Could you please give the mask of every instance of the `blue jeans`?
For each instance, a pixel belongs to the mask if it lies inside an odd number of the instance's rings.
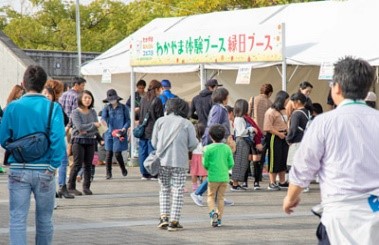
[[[52,244],[53,234],[53,223],[52,219],[55,196],[55,175],[45,174],[45,170],[13,169],[10,169],[8,180],[10,211],[10,245],[27,245],[27,219],[30,206],[30,197],[32,192],[34,194],[36,209],[35,219],[36,227],[35,245],[48,245]]]
[[[65,155],[62,160],[61,162],[61,166],[58,169],[58,185],[61,186],[66,185],[67,169],[68,161],[68,157],[66,152]]]
[[[139,146],[138,151],[140,170],[142,176],[146,177],[150,177],[150,175],[145,168],[143,164],[149,153],[153,151],[154,149],[151,143],[151,140],[149,139],[141,139],[143,138],[139,139]]]
[[[195,193],[196,195],[200,195],[201,196],[207,191],[208,185],[208,181],[206,178],[206,181],[205,179],[197,189]]]

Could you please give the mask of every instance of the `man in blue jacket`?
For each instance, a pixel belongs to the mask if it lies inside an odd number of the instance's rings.
[[[36,207],[36,234],[35,243],[48,245],[52,244],[53,232],[53,226],[52,217],[54,205],[55,193],[55,179],[54,174],[56,170],[60,165],[62,159],[65,155],[65,133],[63,119],[63,113],[61,107],[55,103],[53,107],[51,119],[51,128],[48,136],[50,143],[48,151],[41,157],[33,161],[23,163],[17,162],[12,155],[9,158],[10,167],[8,189],[9,187],[10,217],[10,245],[27,245],[27,239],[26,230],[31,192],[34,195]],[[46,132],[51,101],[41,94],[48,76],[42,67],[31,65],[26,69],[23,79],[23,84],[27,93],[19,99],[9,104],[5,110],[0,129],[0,143],[5,149],[7,142],[18,139],[24,136],[38,132]]]
[[[172,93],[170,89],[171,89],[171,84],[169,80],[165,79],[161,81],[162,87],[163,87],[163,91],[161,95],[160,94],[160,98],[164,107],[167,101],[167,100],[178,97]]]

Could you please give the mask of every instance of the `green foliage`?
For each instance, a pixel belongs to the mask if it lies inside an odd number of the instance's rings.
[[[94,0],[90,5],[80,5],[80,15],[81,39],[82,51],[102,52],[108,49],[149,22],[156,18],[182,16],[228,10],[267,6],[297,2],[308,2],[308,0],[232,0],[136,0],[128,4],[113,0]],[[0,30],[2,30],[20,47],[24,49],[58,50],[69,51],[77,51],[76,36],[76,1],[48,0],[29,0],[39,10],[31,15],[24,15],[8,8],[4,8],[7,17],[0,17]]]

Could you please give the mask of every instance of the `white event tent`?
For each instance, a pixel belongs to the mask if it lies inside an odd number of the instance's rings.
[[[130,50],[132,39],[146,35],[173,35],[184,32],[216,29],[233,30],[235,27],[285,23],[285,54],[287,66],[287,91],[293,94],[301,81],[308,80],[315,86],[311,96],[312,100],[325,106],[327,94],[329,89],[326,82],[318,80],[319,68],[320,64],[325,61],[335,61],[342,56],[351,55],[369,60],[372,64],[378,66],[379,48],[377,34],[373,29],[375,14],[379,7],[379,1],[371,0],[351,0],[349,1],[327,1],[292,4],[261,8],[210,13],[185,17],[159,18],[152,21],[92,61],[82,66],[81,72],[88,81],[87,88],[93,92],[97,100],[105,98],[105,91],[110,88],[115,88],[125,100],[130,96],[131,82]],[[230,91],[232,105],[237,98],[248,98],[259,93],[260,86],[264,83],[272,83],[276,92],[282,88],[281,79],[281,62],[256,62],[251,64],[253,68],[250,85],[235,85],[237,70],[241,63],[218,63],[133,67],[136,74],[137,80],[142,78],[148,82],[152,79],[169,79],[172,84],[172,91],[180,97],[189,100],[201,90],[200,77],[200,66],[204,67],[206,79],[214,77]],[[105,70],[111,73],[111,83],[101,83],[102,75]],[[97,108],[101,108],[101,104],[97,103]]]

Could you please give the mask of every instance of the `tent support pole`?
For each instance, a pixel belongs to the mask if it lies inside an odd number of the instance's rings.
[[[204,64],[200,64],[200,68],[199,66],[200,70],[200,91],[202,90],[205,84],[206,80],[206,71],[204,67]]]
[[[130,139],[131,139],[130,145],[131,149],[130,154],[131,154],[130,159],[132,159],[135,151],[136,145],[136,139],[133,135],[132,133],[134,128],[135,128],[135,90],[136,78],[133,67],[131,67],[130,80],[131,101],[130,121],[131,123],[131,135]]]
[[[291,75],[289,79],[288,78],[288,82],[290,82],[295,74],[297,70],[299,67],[299,65],[297,65]]]
[[[287,90],[287,81],[286,83],[287,71],[286,55],[285,34],[285,23],[282,23],[282,90],[285,91]]]

